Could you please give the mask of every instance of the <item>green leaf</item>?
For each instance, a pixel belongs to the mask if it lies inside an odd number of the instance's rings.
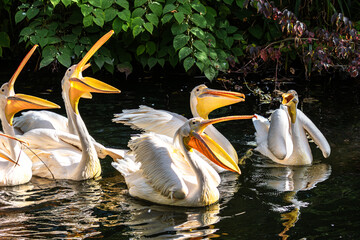
[[[61,0],[65,7],[69,6],[71,4],[71,0]]]
[[[160,67],[164,67],[165,63],[165,59],[163,58],[159,58],[161,59],[157,59],[157,60],[159,64],[160,65],[162,66]]]
[[[26,27],[22,29],[19,35],[22,36],[28,36],[34,33],[34,29],[33,29],[29,27]]]
[[[217,29],[215,32],[216,36],[220,39],[224,39],[223,40],[227,38],[228,36],[227,37],[227,32],[223,29]]]
[[[208,55],[211,59],[215,59],[214,60],[218,58],[216,51],[214,49],[210,48],[209,51]]]
[[[81,44],[88,45],[92,44],[92,43],[89,37],[83,37],[82,38],[81,37],[79,41]]]
[[[244,8],[244,4],[245,0],[236,0],[237,7],[238,5],[240,8]]]
[[[173,46],[175,50],[177,50],[183,47],[187,44],[190,39],[190,37],[184,34],[182,34],[175,36],[175,37],[173,41]]]
[[[39,12],[39,9],[38,8],[30,7],[26,13],[27,18],[30,20],[36,16]]]
[[[129,9],[129,2],[126,0],[116,0],[115,3],[122,7],[126,9]]]
[[[186,4],[178,6],[177,10],[179,11],[177,12],[181,12],[186,15],[191,15],[192,13],[192,9],[190,3],[186,3]]]
[[[205,39],[205,34],[203,30],[197,27],[195,27],[191,29],[190,32],[200,39],[203,40]]]
[[[143,8],[136,8],[132,13],[132,17],[134,18],[138,17],[142,17],[145,13],[147,11]]]
[[[80,57],[85,48],[83,45],[76,45],[74,48],[74,52],[76,55],[76,56]]]
[[[57,53],[57,51],[56,47],[52,45],[50,45],[46,46],[44,49],[43,47],[42,54],[43,58],[48,57],[46,56],[50,56],[53,60],[54,59]]]
[[[148,65],[150,69],[154,67],[156,65],[157,61],[157,59],[153,57],[150,57],[148,60]]]
[[[234,34],[233,37],[234,40],[243,41],[244,39],[242,34]]]
[[[0,47],[3,47],[10,48],[10,39],[7,33],[3,32],[0,32]]]
[[[54,7],[59,3],[60,3],[60,0],[50,0],[51,4],[52,3]]]
[[[89,15],[93,10],[93,7],[89,5],[85,4],[83,4],[82,6],[81,4],[80,10],[81,8],[81,13],[82,13],[84,17]]]
[[[205,66],[204,62],[196,61],[196,64],[198,68],[199,68],[202,73]]]
[[[150,41],[146,42],[146,51],[150,56],[153,55],[156,51],[156,45],[153,41]]]
[[[139,45],[136,50],[136,52],[137,56],[138,56],[144,53],[146,48],[144,45]]]
[[[250,28],[248,28],[248,31],[251,32],[249,33],[255,37],[255,38],[260,39],[262,38],[263,32],[262,27],[260,25],[256,24],[256,25]]]
[[[188,47],[185,47],[181,48],[178,54],[179,56],[179,60],[182,60],[183,59],[192,53],[192,49]]]
[[[153,2],[149,4],[149,7],[153,13],[157,15],[159,18],[162,15],[163,11],[162,5],[160,3],[156,2]]]
[[[141,26],[137,25],[133,27],[133,32],[132,30],[133,36],[134,38],[142,32],[142,30]]]
[[[169,59],[169,63],[170,61],[171,66],[175,67],[178,63],[178,58],[175,54],[174,56],[170,56]]]
[[[103,66],[105,61],[104,60],[104,56],[100,54],[101,55],[95,55],[94,60],[97,66],[101,69]]]
[[[92,5],[98,8],[101,8],[101,4],[102,0],[89,0],[88,2]]]
[[[226,27],[228,28],[226,29],[228,34],[232,34],[236,32],[238,28],[234,26],[228,26],[230,27]]]
[[[178,35],[185,32],[188,28],[189,27],[188,24],[184,23],[180,24],[174,23],[171,28],[171,30],[173,34],[174,35]]]
[[[187,71],[193,66],[195,62],[194,58],[190,57],[188,57],[184,60],[183,64],[185,71]]]
[[[213,80],[216,75],[216,69],[215,71],[214,67],[210,66],[206,68],[205,67],[204,73],[207,78],[211,81]]]
[[[57,57],[57,59],[60,63],[61,64],[66,67],[67,67],[67,68],[71,66],[71,58],[70,54],[66,53],[68,52],[64,52],[60,55],[57,55],[56,59]]]
[[[134,3],[134,7],[139,7],[148,1],[146,0],[135,0]]]
[[[104,66],[106,70],[112,74],[114,73],[114,65],[112,64],[105,63]]]
[[[112,28],[115,32],[117,35],[120,31],[121,33],[123,23],[122,22],[119,18],[117,18],[113,21],[112,26]]]
[[[131,12],[127,9],[124,10],[118,13],[118,17],[123,20],[129,22],[131,17]]]
[[[2,48],[2,47],[0,47],[0,57],[2,57],[2,51],[3,53]]]
[[[208,50],[205,43],[204,42],[200,40],[197,40],[193,42],[193,45],[199,50],[206,53],[208,52]]]
[[[44,56],[41,61],[40,64],[40,68],[42,68],[48,65],[54,61],[55,59],[53,56],[41,54]]]
[[[141,26],[145,23],[143,19],[139,17],[135,17],[137,18],[132,19],[131,23],[131,27],[134,28],[136,26],[143,27]]]
[[[15,15],[15,22],[16,24],[20,22],[26,17],[26,13],[20,10],[21,11],[18,11]]]
[[[105,14],[103,10],[96,8],[98,9],[94,9],[93,14],[96,16],[93,18],[93,22],[97,25],[101,27],[104,25],[105,19]]]
[[[232,37],[227,37],[224,41],[225,45],[230,49],[232,47],[234,40]]]
[[[105,15],[105,22],[108,22],[113,20],[117,15],[117,10],[116,10],[113,8],[109,8],[104,11]]]
[[[144,28],[151,34],[152,34],[153,30],[154,27],[152,23],[148,22],[147,21],[144,25]]]
[[[202,62],[208,62],[209,60],[209,59],[206,53],[205,53],[201,51],[200,51],[198,52],[197,52],[194,54],[197,59]]]
[[[68,42],[77,42],[77,37],[78,39],[77,35],[73,34],[69,34],[62,37],[62,39],[63,41]]]
[[[163,10],[163,14],[165,14],[172,11],[176,9],[176,6],[175,5],[171,3],[172,4],[167,4],[165,5]]]
[[[175,18],[180,25],[184,20],[185,18],[185,15],[181,12],[176,12],[174,15]]]
[[[196,25],[202,28],[205,28],[207,23],[205,18],[203,18],[205,17],[201,15],[196,13],[197,14],[193,14],[190,19],[191,19],[192,22]]]
[[[205,6],[198,1],[196,3],[192,3],[191,6],[191,7],[197,11],[202,14],[205,14],[206,13],[206,9]]]
[[[155,26],[157,26],[159,22],[159,20],[156,14],[150,13],[151,14],[146,14],[146,16],[147,20]]]
[[[163,16],[161,20],[162,24],[164,24],[168,22],[172,19],[173,15],[174,14],[167,14]]]
[[[93,21],[93,17],[91,15],[87,15],[87,16],[83,18],[83,23],[84,27],[88,27],[92,25]]]
[[[62,41],[61,40],[59,37],[55,36],[50,36],[52,37],[48,37],[48,44],[56,44]]]

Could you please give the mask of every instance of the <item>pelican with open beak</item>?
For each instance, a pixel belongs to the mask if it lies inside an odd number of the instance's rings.
[[[90,135],[81,117],[78,109],[78,105],[80,98],[91,98],[93,93],[120,93],[120,90],[94,78],[82,76],[82,71],[89,66],[87,62],[96,51],[111,37],[114,32],[110,31],[97,41],[95,44],[78,64],[74,65],[67,70],[62,80],[62,95],[68,117],[67,121],[67,131],[62,131],[55,128],[33,128],[23,134],[21,139],[29,142],[31,149],[37,153],[37,154],[46,165],[36,159],[38,158],[33,157],[33,174],[42,177],[60,179],[83,180],[99,177],[101,173],[101,168],[98,156],[98,151],[97,144]],[[101,147],[100,151],[107,150]]]
[[[132,151],[123,158],[111,164],[124,176],[131,196],[160,204],[180,206],[197,207],[213,204],[219,200],[219,192],[217,188],[220,182],[220,175],[197,153],[200,153],[216,165],[230,171],[240,174],[240,170],[237,164],[226,152],[221,146],[214,141],[211,137],[204,133],[205,128],[212,124],[231,120],[250,119],[254,116],[232,116],[208,120],[199,117],[188,120],[177,130],[173,138],[152,132],[139,135],[132,138],[128,145]]]
[[[15,94],[14,85],[17,78],[23,68],[38,46],[36,44],[24,58],[10,80],[2,85],[0,89],[0,116],[3,130],[9,137],[1,139],[1,146],[0,150],[1,154],[0,159],[0,186],[10,186],[17,185],[29,182],[32,176],[32,170],[31,172],[32,163],[29,157],[24,153],[18,140],[14,138],[15,134],[13,126],[13,117],[17,112],[28,109],[39,109],[60,108],[58,105],[40,98],[23,94]]]
[[[306,133],[313,139],[322,152],[325,158],[329,157],[331,150],[330,146],[325,137],[310,119],[300,110],[297,107],[299,101],[297,92],[293,90],[290,90],[282,95],[283,100],[280,108],[273,112],[271,116],[271,122],[267,119],[258,115],[252,120],[256,130],[257,151],[268,157],[276,163],[288,165],[307,165],[312,163],[313,158]]]
[[[145,106],[140,106],[138,109],[126,110],[119,114],[115,114],[114,122],[121,123],[131,126],[133,128],[165,135],[173,138],[175,133],[188,119],[178,114],[163,110],[158,110]],[[241,93],[229,91],[217,90],[208,88],[206,85],[202,84],[192,89],[190,96],[190,106],[193,117],[200,117],[204,119],[208,119],[209,114],[214,110],[225,106],[245,101],[245,95]],[[213,125],[209,125],[205,130],[206,134],[219,144],[236,163],[238,162],[238,156],[236,151],[232,145]],[[216,168],[217,171],[224,171],[224,168]]]

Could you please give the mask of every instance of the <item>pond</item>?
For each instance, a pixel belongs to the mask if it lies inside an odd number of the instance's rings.
[[[5,239],[40,239],[44,238],[63,239],[103,238],[112,239],[189,239],[187,238],[252,239],[360,239],[360,213],[360,127],[359,86],[352,84],[345,85],[335,84],[331,80],[322,84],[282,85],[281,90],[296,89],[300,96],[302,110],[310,117],[327,138],[332,148],[331,156],[327,160],[323,158],[320,150],[312,143],[314,162],[311,166],[297,167],[290,167],[273,164],[265,157],[255,152],[240,167],[243,174],[226,173],[221,175],[222,182],[219,187],[221,195],[219,203],[203,208],[187,208],[163,206],[132,198],[128,193],[124,178],[112,167],[110,158],[101,160],[103,172],[101,179],[78,182],[58,180],[54,181],[33,177],[30,183],[14,187],[0,187],[0,238]],[[107,82],[121,89],[122,94],[93,94],[93,100],[81,99],[79,110],[92,136],[105,146],[124,149],[131,135],[139,132],[111,121],[114,113],[144,105],[159,109],[166,109],[190,117],[189,94],[193,87],[200,83],[204,83],[213,88],[221,88],[220,84],[210,84],[204,79],[195,79],[186,82],[185,78],[153,79],[140,79],[135,82],[128,80],[118,80],[111,76],[106,76]],[[15,92],[39,96],[63,105],[60,93],[60,75],[50,75],[37,78],[33,75],[21,74],[15,86]],[[221,123],[216,126],[233,144],[241,158],[248,150],[255,148],[254,135],[254,128],[250,120]],[[241,91],[247,94],[246,102],[216,110],[210,117],[256,113],[266,116],[269,109],[275,109],[277,105],[260,104],[257,97],[253,95],[244,87]],[[11,74],[1,74],[2,83],[6,81]],[[65,115],[65,109],[55,110]],[[85,75],[92,75],[89,71]]]

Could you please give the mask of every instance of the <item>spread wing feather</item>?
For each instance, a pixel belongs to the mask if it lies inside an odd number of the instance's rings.
[[[134,129],[142,130],[146,132],[153,132],[158,134],[162,134],[171,137],[173,137],[175,133],[187,120],[186,118],[178,114],[170,112],[163,110],[158,110],[142,105],[138,109],[124,110],[119,114],[115,114],[113,121],[117,123],[122,123],[130,126]]]

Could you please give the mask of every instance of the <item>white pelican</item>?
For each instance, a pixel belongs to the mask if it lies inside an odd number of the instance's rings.
[[[101,168],[94,142],[89,133],[78,111],[78,102],[81,97],[87,98],[91,98],[91,92],[96,93],[119,93],[119,90],[107,84],[93,78],[82,76],[82,71],[87,62],[91,57],[112,35],[114,31],[110,31],[100,39],[95,44],[78,64],[69,68],[62,80],[62,94],[65,104],[66,111],[68,115],[68,126],[71,132],[77,133],[80,143],[76,143],[76,138],[70,133],[48,128],[34,128],[24,133],[21,138],[29,143],[30,148],[46,163],[46,166],[34,156],[32,157],[33,165],[33,174],[40,177],[60,179],[82,180],[99,177],[101,173]]]
[[[10,135],[10,138],[1,140],[0,151],[0,186],[10,186],[17,185],[29,182],[32,176],[32,163],[29,157],[22,150],[19,142],[14,137],[15,135],[12,123],[13,118],[16,113],[22,110],[29,109],[59,108],[59,106],[51,102],[32,96],[21,94],[15,94],[14,88],[14,84],[19,74],[37,47],[36,44],[29,52],[22,61],[10,80],[2,85],[0,89],[0,117],[3,130],[6,134]]]
[[[165,135],[173,138],[175,133],[179,127],[181,127],[187,120],[186,118],[178,114],[163,110],[158,110],[145,106],[140,106],[138,109],[126,110],[119,114],[115,114],[114,122],[121,123],[129,125],[133,128]],[[221,107],[245,101],[245,95],[241,93],[228,91],[216,90],[208,88],[203,84],[196,87],[191,91],[190,98],[190,106],[193,117],[200,117],[204,119],[208,119],[208,116],[212,111]],[[205,130],[206,134],[219,144],[236,163],[238,163],[238,156],[236,151],[232,145],[214,126],[210,125]],[[224,169],[220,168],[216,168],[217,171],[223,171]]]
[[[329,157],[331,150],[326,138],[314,124],[301,110],[297,109],[298,99],[298,94],[294,90],[290,90],[282,95],[283,99],[280,108],[273,112],[271,116],[271,122],[267,119],[258,115],[252,120],[256,130],[255,136],[256,135],[257,148],[255,149],[275,162],[280,164],[291,165],[304,165],[311,164],[313,159],[311,151],[306,134],[307,132],[309,135],[320,148],[325,158]]]
[[[196,207],[209,205],[219,200],[219,192],[217,188],[220,182],[220,177],[216,171],[201,157],[192,150],[195,149],[201,153],[214,163],[228,170],[236,172],[240,174],[240,170],[237,164],[216,142],[203,132],[208,125],[220,122],[239,119],[249,119],[254,116],[233,116],[209,120],[205,120],[199,117],[188,120],[178,129],[173,138],[151,132],[132,137],[128,145],[132,151],[112,164],[124,177],[129,189],[129,195],[159,204],[170,205]]]

